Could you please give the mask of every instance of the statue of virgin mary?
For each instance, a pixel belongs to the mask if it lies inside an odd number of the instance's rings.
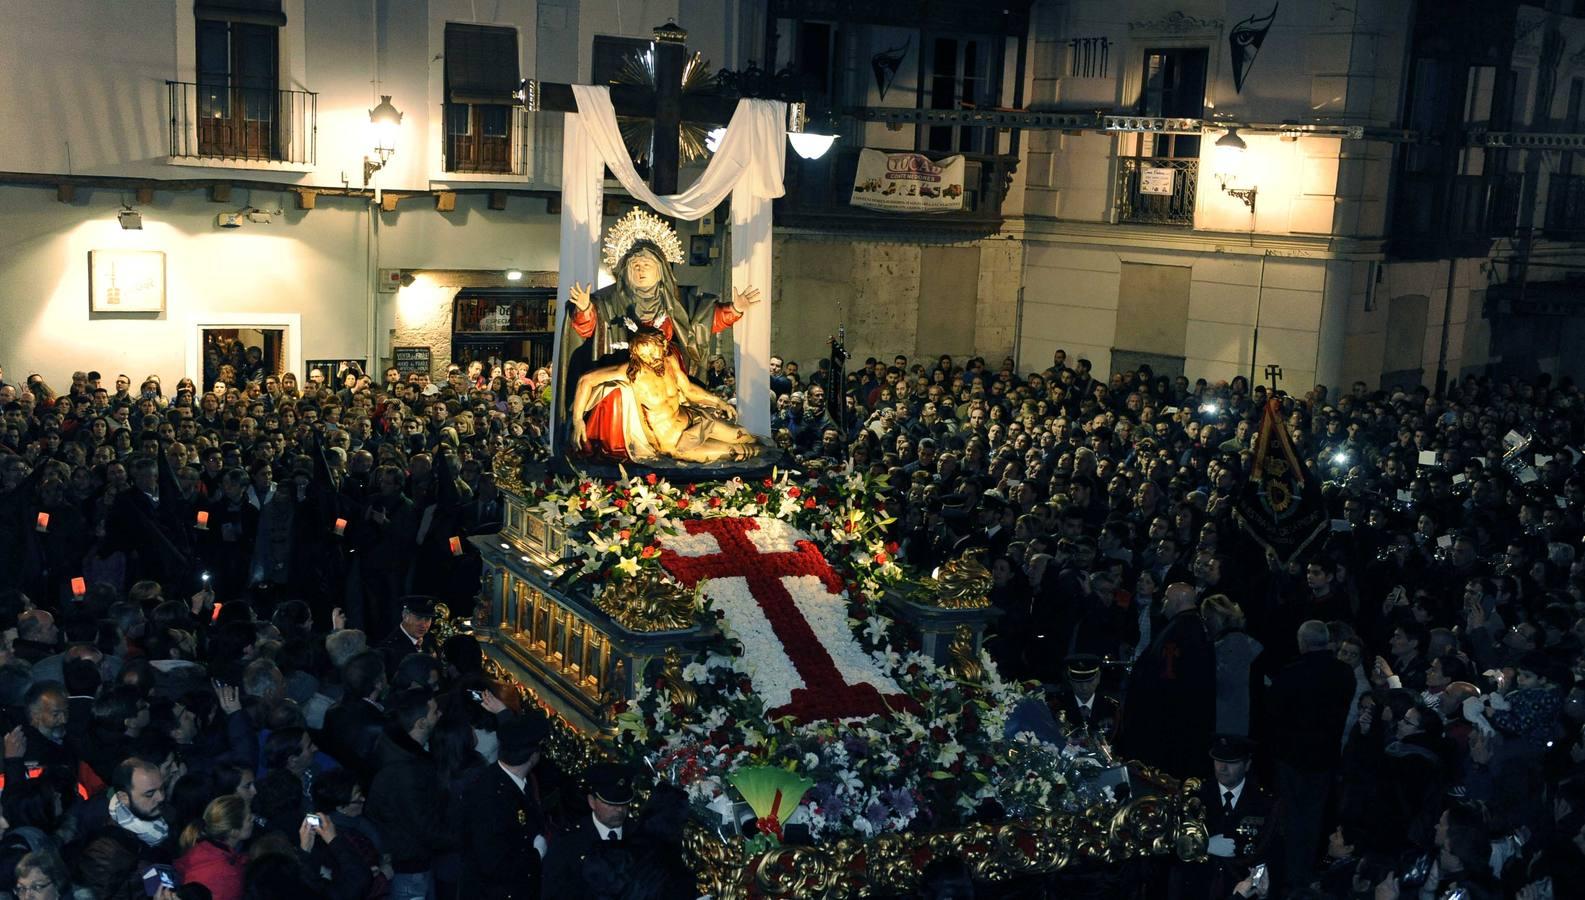
[[[704,381],[710,335],[728,330],[759,297],[757,289],[740,290],[730,302],[702,303],[690,311],[681,300],[672,266],[684,262],[681,240],[662,218],[636,208],[611,227],[604,242],[604,262],[616,279],[614,283],[596,291],[576,282],[571,288],[563,336],[556,397],[563,417],[568,413],[574,387],[581,375],[595,368],[626,362],[631,335],[644,325],[662,332],[682,371],[695,381]]]

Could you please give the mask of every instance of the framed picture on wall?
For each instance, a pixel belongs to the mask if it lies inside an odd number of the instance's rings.
[[[91,313],[163,313],[165,302],[165,254],[161,251],[129,250],[93,250],[89,252]]]

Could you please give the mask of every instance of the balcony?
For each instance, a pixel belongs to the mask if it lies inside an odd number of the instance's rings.
[[[1393,253],[1410,258],[1439,258],[1451,253],[1460,256],[1485,256],[1493,238],[1512,234],[1516,227],[1523,180],[1520,173],[1495,173],[1488,175],[1456,175],[1446,178],[1437,172],[1411,172],[1400,175],[1392,225]]]
[[[208,161],[238,164],[282,164],[309,168],[317,163],[317,94],[312,92],[226,86],[167,81],[169,114],[168,153],[173,162]]]
[[[1549,178],[1544,229],[1546,237],[1557,240],[1572,241],[1585,240],[1585,175],[1560,173],[1555,173]]]
[[[1199,160],[1190,158],[1152,157],[1120,157],[1115,196],[1118,223],[1184,226],[1193,227],[1198,177]]]
[[[785,196],[776,202],[776,221],[796,227],[850,227],[861,223],[870,227],[896,226],[911,229],[989,234],[999,229],[1003,221],[1002,204],[1017,164],[1017,156],[970,154],[924,153],[933,160],[961,154],[965,162],[962,210],[921,213],[879,211],[850,205],[861,148],[839,145],[819,160],[804,160],[788,153]]]
[[[542,131],[554,123],[519,106],[472,104],[447,104],[447,130],[444,136],[444,172],[455,175],[528,177],[537,174],[542,181],[545,173],[535,173],[535,158],[545,161],[549,144],[546,134],[536,134],[536,127]],[[559,128],[554,137],[559,148]]]

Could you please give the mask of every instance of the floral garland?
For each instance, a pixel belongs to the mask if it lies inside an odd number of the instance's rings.
[[[961,682],[918,650],[918,643],[874,601],[885,590],[909,580],[886,536],[885,479],[838,471],[801,479],[779,472],[761,480],[678,486],[652,475],[609,482],[593,480],[546,482],[531,495],[543,515],[566,532],[579,575],[604,583],[640,573],[698,587],[701,606],[719,619],[724,639],[680,669],[683,685],[668,685],[666,676],[640,682],[632,700],[617,702],[618,750],[687,791],[699,821],[736,832],[730,774],[743,767],[773,765],[791,769],[814,783],[795,810],[781,817],[783,827],[804,826],[814,840],[955,827],[991,811],[1017,816],[1052,810],[1078,811],[1101,797],[1083,784],[1085,769],[1111,765],[1108,749],[1023,727],[1032,710],[1046,711],[1037,687],[1002,680],[988,654],[980,654],[985,677],[976,683]],[[745,578],[717,577],[711,558],[724,554],[735,533],[765,557],[761,574],[780,581],[842,684],[870,688],[883,706],[854,716],[849,709],[821,705],[833,685],[808,685],[780,659],[791,657]],[[732,529],[702,524],[717,518],[753,519]]]
[[[738,478],[706,485],[675,485],[653,474],[613,481],[548,479],[534,488],[530,498],[540,514],[566,531],[574,555],[582,558],[580,574],[591,576],[636,576],[642,569],[659,570],[660,535],[677,533],[681,520],[742,515],[779,520],[815,538],[828,560],[840,570],[848,570],[856,586],[869,596],[878,596],[885,587],[903,582],[905,574],[896,559],[897,546],[884,538],[892,522],[881,499],[887,487],[885,479],[860,473],[828,472],[817,477],[801,478],[779,471],[757,481]]]

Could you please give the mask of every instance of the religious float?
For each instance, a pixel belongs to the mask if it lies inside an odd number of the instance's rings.
[[[686,850],[701,891],[718,898],[871,896],[911,890],[932,858],[959,857],[989,882],[1150,857],[1202,858],[1206,840],[1193,780],[1180,785],[1114,759],[1105,743],[1071,739],[1051,716],[1038,686],[1004,681],[981,644],[997,613],[989,602],[990,575],[974,557],[947,561],[930,573],[907,571],[887,542],[886,483],[836,466],[801,472],[754,436],[769,433],[769,311],[751,285],[770,285],[770,199],[780,195],[786,106],[776,101],[742,100],[706,172],[683,194],[659,197],[635,174],[605,88],[572,85],[565,144],[557,376],[551,404],[554,448],[526,441],[496,456],[493,469],[507,508],[500,533],[470,538],[484,562],[481,592],[471,625],[485,647],[492,671],[554,715],[550,759],[575,775],[597,758],[617,759],[685,791],[692,805]],[[683,262],[680,242],[665,221],[641,209],[622,217],[602,241],[607,285],[596,290],[603,173],[607,166],[633,197],[671,216],[698,219],[732,194],[732,300],[680,305],[670,267]],[[705,343],[730,328],[737,353],[736,406],[701,389]]]
[[[554,714],[553,760],[573,772],[600,758],[619,759],[687,791],[694,813],[686,846],[702,891],[719,898],[868,896],[908,888],[937,855],[960,856],[985,880],[1000,881],[1078,866],[1152,857],[1201,858],[1206,838],[1192,781],[1183,784],[1119,764],[1105,744],[1070,739],[1050,722],[1038,687],[1003,680],[980,643],[996,612],[986,599],[990,575],[970,556],[929,573],[907,573],[884,540],[883,482],[845,471],[800,474],[780,469],[708,482],[674,483],[654,472],[610,479],[553,475],[512,455],[497,467],[509,510],[500,534],[472,539],[485,562],[484,586],[473,624],[497,674]]]

